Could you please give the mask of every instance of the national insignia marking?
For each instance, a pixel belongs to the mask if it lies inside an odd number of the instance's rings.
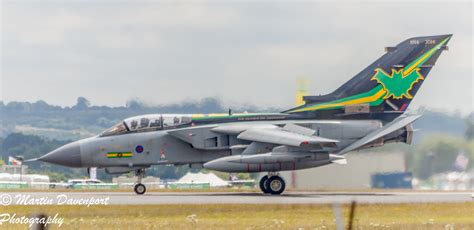
[[[403,69],[398,70],[392,69],[392,74],[390,75],[388,74],[380,68],[376,68],[374,76],[370,80],[375,80],[380,84],[381,84],[386,93],[383,99],[387,99],[391,97],[395,99],[400,99],[404,98],[411,99],[414,97],[409,93],[414,84],[421,80],[424,80],[424,78],[419,72],[419,68],[417,68],[405,75]]]
[[[144,147],[140,145],[138,145],[137,147],[136,145],[135,151],[138,153],[142,153],[144,151]]]

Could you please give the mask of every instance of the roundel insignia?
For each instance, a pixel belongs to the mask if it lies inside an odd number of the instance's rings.
[[[117,158],[122,158],[123,157],[123,153],[122,152],[118,152],[120,153],[117,153]]]
[[[139,145],[137,147],[136,145],[135,151],[138,153],[142,153],[144,149],[143,146]]]

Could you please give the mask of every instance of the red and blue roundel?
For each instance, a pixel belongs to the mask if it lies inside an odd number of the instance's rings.
[[[143,146],[139,145],[137,147],[136,145],[135,151],[138,153],[142,153],[144,149]]]

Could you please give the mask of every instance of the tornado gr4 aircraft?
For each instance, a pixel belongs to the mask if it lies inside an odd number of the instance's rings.
[[[392,142],[411,143],[413,132],[411,124],[421,116],[404,113],[443,50],[447,49],[447,44],[452,35],[442,35],[410,38],[394,47],[386,47],[386,53],[332,93],[321,96],[304,96],[305,104],[279,113],[205,114],[152,114],[128,118],[100,134],[96,136],[67,144],[39,158],[38,160],[71,167],[92,167],[105,168],[106,173],[119,174],[134,171],[137,176],[137,182],[133,190],[138,194],[145,194],[146,188],[141,182],[146,169],[153,165],[188,165],[193,168],[199,167],[226,172],[269,172],[260,179],[259,186],[264,193],[279,194],[285,190],[285,181],[278,175],[280,171],[304,169],[326,165],[333,163],[342,164],[346,162],[344,154],[352,151],[379,146]]]

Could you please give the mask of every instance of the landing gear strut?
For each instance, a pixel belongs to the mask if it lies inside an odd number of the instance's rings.
[[[146,191],[146,186],[141,183],[142,179],[143,178],[145,173],[145,169],[139,169],[135,171],[135,173],[137,177],[137,182],[134,186],[134,190],[136,194],[141,195],[145,193]]]
[[[277,195],[282,193],[285,189],[286,184],[284,180],[277,174],[269,173],[269,175],[263,176],[260,181],[259,184],[260,189],[265,193],[273,194]]]

